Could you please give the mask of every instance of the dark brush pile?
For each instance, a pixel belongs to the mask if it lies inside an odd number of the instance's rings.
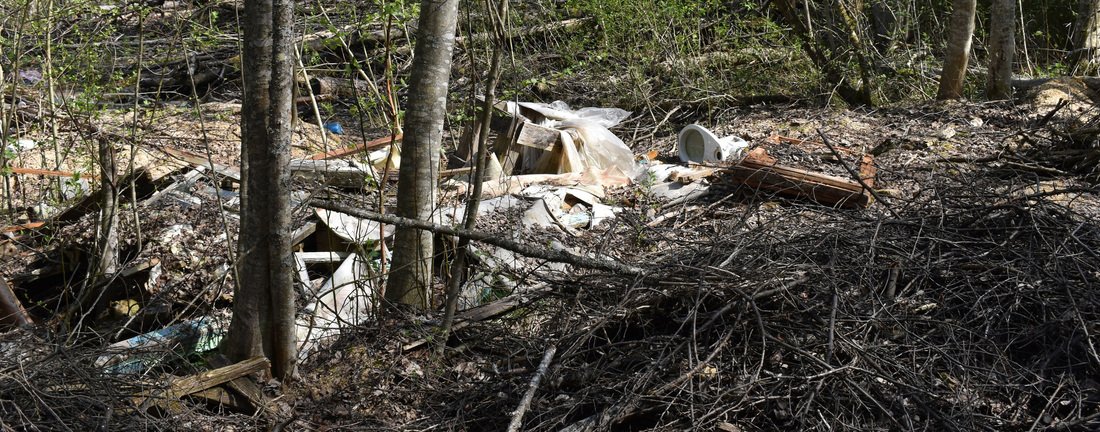
[[[892,203],[897,215],[836,211],[795,204],[752,204],[746,212],[696,228],[700,236],[645,240],[666,245],[650,253],[652,276],[643,279],[587,274],[553,282],[557,288],[539,304],[495,323],[483,323],[457,335],[462,347],[441,364],[434,358],[390,356],[368,347],[376,362],[393,363],[373,378],[349,379],[315,401],[322,410],[332,401],[347,401],[349,408],[312,426],[341,424],[339,413],[379,427],[441,425],[456,430],[502,430],[507,425],[544,351],[553,345],[559,349],[524,419],[524,430],[812,430],[1094,430],[1100,426],[1100,358],[1097,353],[1100,312],[1100,229],[1093,220],[1058,202],[1049,193],[1015,194],[994,193],[1000,183],[965,181],[960,177],[939,176],[934,195],[922,203]],[[396,399],[416,408],[403,421],[367,406]],[[409,375],[408,357],[424,366],[423,373]],[[516,330],[537,321],[534,331]]]

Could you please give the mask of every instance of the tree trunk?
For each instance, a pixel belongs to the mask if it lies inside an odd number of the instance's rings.
[[[457,19],[458,0],[422,0],[409,91],[409,99],[404,126],[405,133],[401,148],[403,159],[398,181],[398,199],[396,211],[397,216],[429,221],[434,210],[443,128]],[[433,237],[429,231],[399,227],[395,232],[393,257],[385,296],[388,301],[421,308],[428,307],[428,293],[432,279]]]
[[[975,24],[976,0],[952,0],[953,9],[949,24],[949,30],[946,53],[937,99],[941,100],[950,99],[957,99],[962,97],[962,90],[966,72]]]
[[[117,232],[118,218],[118,189],[115,153],[110,140],[100,137],[98,143],[99,162],[101,173],[101,194],[99,224],[96,237],[98,259],[91,280],[96,281],[114,274],[118,267],[118,237]]]
[[[1078,17],[1074,39],[1073,74],[1091,76],[1100,72],[1100,0],[1079,0]]]
[[[229,332],[223,345],[223,351],[235,362],[262,355],[271,360],[273,377],[284,380],[293,376],[295,366],[293,260],[291,252],[289,198],[290,181],[289,170],[293,76],[293,54],[292,3],[288,0],[245,0],[243,69],[244,92],[242,107],[242,156],[241,225],[238,243],[239,254],[233,316]]]
[[[1016,27],[1015,12],[1016,0],[995,0],[992,5],[990,22],[991,28],[989,43],[989,49],[990,57],[988,69],[989,74],[986,91],[987,98],[991,100],[1000,100],[1012,98],[1012,88],[1011,83],[1015,50],[1015,33]]]

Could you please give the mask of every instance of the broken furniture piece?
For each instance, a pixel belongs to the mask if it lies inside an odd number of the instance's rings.
[[[776,159],[768,154],[764,145],[748,152],[742,160],[727,167],[720,168],[722,179],[735,183],[742,184],[752,189],[771,192],[784,196],[808,199],[826,206],[845,208],[865,208],[872,202],[872,194],[868,187],[874,187],[876,171],[873,156],[842,149],[836,151],[859,157],[859,166],[850,168],[858,170],[860,181],[838,177],[822,173],[780,165]],[[827,148],[825,144],[785,137],[773,136],[766,140],[768,144],[787,143],[802,147],[817,146]]]

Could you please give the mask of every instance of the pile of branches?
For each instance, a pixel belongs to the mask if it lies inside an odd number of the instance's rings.
[[[777,208],[762,205],[737,217],[706,225],[702,237],[665,238],[664,256],[650,261],[654,276],[638,278],[589,274],[556,283],[554,294],[527,312],[544,322],[537,337],[515,335],[515,322],[487,325],[476,339],[521,360],[529,373],[499,376],[501,382],[481,387],[482,393],[466,391],[430,420],[463,429],[501,430],[508,424],[543,354],[551,345],[557,352],[522,420],[523,430],[681,430],[696,427],[708,430],[1059,430],[1094,430],[1100,426],[1100,357],[1097,353],[1100,312],[1100,229],[1091,218],[1050,199],[1051,193],[1007,196],[994,185],[943,177],[931,199],[892,208],[894,213],[842,212],[790,204]]]

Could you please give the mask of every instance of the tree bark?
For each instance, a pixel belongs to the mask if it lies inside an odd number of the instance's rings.
[[[991,12],[991,29],[989,41],[989,47],[990,57],[988,69],[989,74],[986,90],[986,97],[991,100],[1000,100],[1012,98],[1012,88],[1011,83],[1015,50],[1015,35],[1016,25],[1015,14],[1016,0],[995,0],[992,5]]]
[[[294,374],[295,364],[293,266],[291,244],[289,200],[290,180],[289,169],[293,75],[293,54],[292,3],[288,0],[245,0],[243,69],[244,91],[242,106],[242,148],[241,227],[238,242],[239,256],[233,318],[222,349],[230,359],[239,362],[262,354],[271,360],[273,377],[285,380]]]
[[[937,99],[941,100],[950,99],[957,99],[962,97],[962,90],[966,72],[975,24],[976,0],[952,0],[953,10],[950,19],[946,53]]]
[[[1078,17],[1074,38],[1073,75],[1093,76],[1100,71],[1100,0],[1079,0]]]
[[[98,259],[92,280],[96,281],[114,274],[118,268],[118,237],[117,232],[118,218],[118,191],[116,163],[114,150],[110,140],[104,137],[98,137],[98,143],[99,163],[101,171],[101,186],[102,194],[100,206],[99,225],[97,235],[97,246]]]
[[[405,133],[401,149],[403,159],[398,181],[398,199],[396,212],[398,216],[426,221],[430,221],[436,202],[436,186],[438,175],[443,128],[457,19],[458,0],[422,0],[413,66],[410,80],[409,99],[404,126]],[[425,309],[429,303],[429,289],[432,279],[433,239],[432,232],[400,226],[395,233],[393,258],[385,296],[388,301]]]

